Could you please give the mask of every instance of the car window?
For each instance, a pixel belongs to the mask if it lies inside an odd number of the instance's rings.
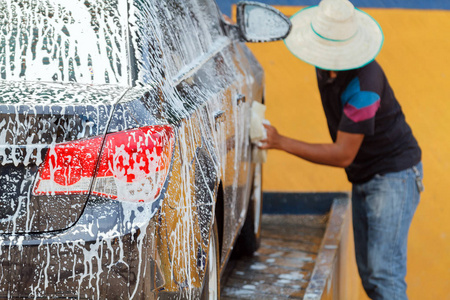
[[[126,11],[127,3],[123,0],[96,0],[74,1],[51,0],[29,1],[14,1],[0,0],[0,78],[6,80],[49,81],[62,82],[99,83],[111,83],[127,85],[129,80],[127,70],[127,35],[126,31],[127,17]]]
[[[220,24],[220,16],[215,0],[136,0],[132,1],[120,0],[95,0],[75,1],[53,0],[25,1],[14,1],[0,0],[0,79],[9,80],[72,82],[95,84],[103,84],[107,83],[125,85],[130,84],[130,77],[146,84],[162,78],[173,77],[197,58],[211,49],[218,37],[223,34]],[[128,52],[130,41],[134,47],[132,52]]]
[[[209,33],[210,33],[211,37],[216,38],[222,34],[220,19],[220,12],[216,3],[214,0],[194,0],[193,2],[197,6],[199,15],[200,13],[204,21],[204,25]]]
[[[217,38],[223,34],[220,24],[219,14],[216,3],[210,0],[163,0],[155,1],[141,0],[135,2],[134,16],[138,25],[136,30],[131,32],[135,43],[137,72],[138,76],[137,81],[144,84],[159,80],[163,78],[173,78],[183,69],[199,57],[212,49]]]

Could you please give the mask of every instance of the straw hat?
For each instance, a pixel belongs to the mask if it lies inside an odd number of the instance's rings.
[[[378,23],[370,16],[364,12],[355,8],[348,0],[322,0],[319,5],[306,8],[301,10],[291,17],[292,27],[292,31],[285,40],[286,47],[298,58],[321,69],[339,71],[359,68],[373,61],[381,49],[384,39],[382,31]]]

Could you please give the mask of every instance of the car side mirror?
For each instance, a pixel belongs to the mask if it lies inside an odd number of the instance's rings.
[[[237,23],[242,39],[247,42],[269,42],[284,39],[290,32],[292,25],[288,18],[278,10],[268,5],[251,1],[242,1],[237,4]]]

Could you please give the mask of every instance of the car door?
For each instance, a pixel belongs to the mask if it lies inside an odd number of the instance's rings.
[[[224,190],[224,197],[222,255],[222,265],[226,262],[245,217],[250,191],[251,161],[251,147],[249,138],[251,103],[254,98],[253,85],[258,85],[262,82],[255,80],[254,75],[249,65],[247,54],[244,49],[245,45],[226,35],[224,31],[220,31],[215,37],[216,41],[215,55],[210,57],[215,61],[216,76],[214,80],[222,81],[221,91],[219,95],[222,99],[225,119],[226,155],[222,161],[224,172],[221,177]],[[195,0],[198,6],[208,11],[205,20],[207,24],[224,24],[215,2],[210,0]]]

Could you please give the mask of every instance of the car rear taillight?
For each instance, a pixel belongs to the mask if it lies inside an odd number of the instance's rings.
[[[170,169],[170,164],[174,142],[174,133],[172,127],[167,126],[151,126],[129,131],[112,134],[107,135],[100,163],[92,193],[101,196],[124,201],[137,202],[146,202],[153,201],[160,193]]]
[[[146,202],[153,201],[160,193],[169,171],[174,142],[174,133],[171,126],[150,126],[106,135],[99,163],[98,160],[102,141],[101,137],[69,143],[59,144],[49,150],[43,165],[41,166],[38,180],[34,190],[34,195],[75,194],[85,194],[89,193],[93,178],[92,194],[122,201],[139,202]],[[98,170],[94,171],[98,161]]]
[[[97,163],[102,141],[102,137],[96,137],[90,139],[58,144],[48,150],[44,162],[39,171],[39,177],[33,191],[35,195],[86,194],[89,192],[95,168]]]

